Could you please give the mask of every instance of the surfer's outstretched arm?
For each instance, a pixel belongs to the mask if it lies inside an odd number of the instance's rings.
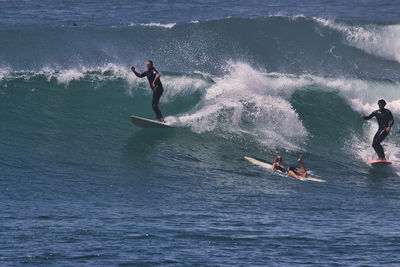
[[[140,73],[136,72],[136,71],[134,66],[131,66],[131,69],[134,74],[139,78],[143,78],[144,76]]]
[[[394,119],[391,111],[389,109],[388,112],[388,121],[387,132],[390,132],[390,130],[394,123]]]
[[[154,89],[156,86],[156,81],[160,79],[160,75],[161,74],[157,73],[154,79],[152,85]]]
[[[272,169],[274,172],[277,165],[277,163],[275,161],[272,166]]]
[[[279,164],[279,156],[276,156],[272,165],[272,170],[275,171],[275,169]]]
[[[302,159],[303,155],[300,155],[299,159],[298,160],[300,167],[302,171],[306,172],[306,170],[303,163]]]
[[[303,159],[303,155],[300,155],[299,160],[298,158],[298,162],[299,164],[301,169],[297,171],[296,172],[297,175],[302,177],[306,177],[307,176],[307,172],[303,164],[302,157]]]
[[[375,112],[372,112],[370,115],[366,116],[363,114],[362,113],[361,118],[365,120],[369,120],[375,116]]]

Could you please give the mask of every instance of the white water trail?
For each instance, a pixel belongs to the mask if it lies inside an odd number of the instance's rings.
[[[215,78],[215,84],[207,88],[200,103],[191,111],[183,115],[166,118],[175,124],[189,127],[195,132],[200,133],[213,131],[228,138],[232,135],[245,135],[253,138],[269,148],[283,147],[289,150],[300,149],[308,134],[297,114],[289,102],[291,95],[297,87],[302,86],[300,81],[285,76],[277,77],[268,76],[265,72],[258,71],[243,63],[232,63],[227,75],[220,78]],[[304,84],[309,83],[304,79]]]

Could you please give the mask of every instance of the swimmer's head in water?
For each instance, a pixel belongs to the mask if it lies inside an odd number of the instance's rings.
[[[278,155],[277,157],[276,155],[275,162],[282,162],[282,157]]]
[[[152,60],[147,60],[146,63],[146,67],[148,70],[152,68],[153,68],[153,64]]]
[[[380,109],[383,109],[386,105],[386,101],[384,99],[380,99],[378,102],[378,105]]]

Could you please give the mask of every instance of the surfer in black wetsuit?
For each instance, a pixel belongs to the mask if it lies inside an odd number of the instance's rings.
[[[381,147],[381,142],[387,137],[390,132],[392,125],[393,127],[394,121],[393,116],[390,110],[385,109],[386,104],[385,100],[381,99],[378,102],[379,109],[372,112],[370,115],[366,116],[363,113],[361,116],[362,119],[367,120],[372,119],[370,118],[376,117],[379,127],[379,128],[374,137],[373,140],[372,146],[377,154],[379,160],[386,160],[384,151],[382,145]]]
[[[156,69],[154,68],[153,63],[150,59],[146,62],[146,66],[147,70],[141,73],[136,72],[135,67],[131,65],[131,69],[136,76],[140,78],[147,77],[148,80],[151,88],[153,91],[152,103],[152,107],[156,115],[157,120],[161,122],[165,122],[161,112],[158,107],[159,102],[161,96],[163,92],[163,87],[160,79],[160,75]]]
[[[298,160],[300,166],[300,170],[294,167],[291,167],[285,164],[281,156],[276,156],[273,163],[272,168],[274,170],[278,170],[282,172],[287,173],[291,176],[297,179],[301,179],[301,177],[307,177],[307,172],[303,164],[302,160],[302,156],[301,154]]]

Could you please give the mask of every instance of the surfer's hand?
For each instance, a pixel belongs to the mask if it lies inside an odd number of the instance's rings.
[[[131,66],[130,69],[134,72],[135,71],[135,67],[133,66]]]
[[[363,115],[362,113],[361,118],[364,119],[365,117],[364,113]]]
[[[390,125],[389,127],[386,128],[386,132],[389,133],[391,129]]]
[[[154,88],[153,91],[155,88],[155,81],[154,83],[153,81],[152,86]]]

